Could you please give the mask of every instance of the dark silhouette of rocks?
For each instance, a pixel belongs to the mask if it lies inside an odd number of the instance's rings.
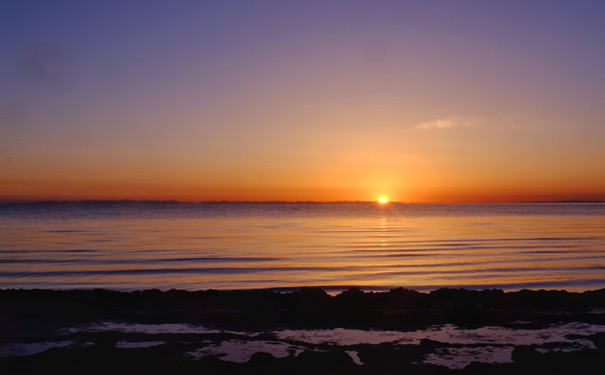
[[[513,362],[501,364],[472,363],[460,371],[422,362],[427,354],[443,347],[443,343],[425,339],[418,345],[385,343],[379,344],[364,344],[342,347],[327,344],[317,345],[315,350],[302,350],[298,355],[278,358],[269,353],[257,352],[245,363],[227,362],[215,354],[197,358],[189,354],[200,348],[199,342],[209,338],[217,342],[230,339],[236,330],[267,336],[266,340],[271,341],[270,331],[280,329],[354,328],[358,329],[415,331],[437,324],[451,324],[461,327],[499,326],[512,328],[535,329],[565,322],[580,322],[592,324],[605,324],[605,289],[576,293],[563,291],[527,290],[506,293],[500,290],[439,289],[428,294],[401,288],[379,293],[350,289],[332,297],[318,288],[302,288],[299,292],[281,293],[266,290],[254,291],[216,291],[148,290],[129,293],[105,290],[0,290],[0,350],[12,343],[31,343],[57,340],[56,330],[103,322],[116,322],[146,324],[185,323],[215,329],[216,333],[145,334],[110,331],[84,331],[65,334],[60,340],[69,340],[72,344],[25,356],[0,356],[0,373],[18,374],[47,372],[69,374],[83,373],[208,374],[397,374],[403,373],[424,374],[508,374],[512,373],[585,374],[600,374],[605,365],[605,332],[587,337],[595,347],[567,352],[559,351],[543,353],[532,346],[516,346],[511,354]],[[126,349],[117,344],[126,337],[133,342],[160,341],[158,346]],[[345,350],[356,351],[363,365],[355,364]]]

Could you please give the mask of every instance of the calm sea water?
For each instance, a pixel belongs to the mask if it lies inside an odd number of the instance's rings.
[[[320,286],[334,292],[354,286],[367,290],[384,290],[396,287],[430,290],[446,287],[521,289],[526,288],[562,289],[580,291],[605,287],[605,204],[537,204],[459,205],[389,204],[382,206],[370,203],[324,204],[108,204],[50,204],[0,205],[0,288],[107,288],[119,290],[158,289],[244,289],[271,288],[282,290],[304,286]]]

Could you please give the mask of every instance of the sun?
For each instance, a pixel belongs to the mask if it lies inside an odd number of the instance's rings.
[[[385,197],[380,197],[378,200],[379,203],[382,204],[386,204],[388,201],[389,200]]]

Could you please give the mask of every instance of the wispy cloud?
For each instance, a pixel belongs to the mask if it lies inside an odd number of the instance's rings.
[[[413,129],[421,130],[436,129],[447,129],[465,127],[470,126],[471,122],[467,120],[453,117],[451,118],[437,119],[432,121],[420,123],[414,126]]]

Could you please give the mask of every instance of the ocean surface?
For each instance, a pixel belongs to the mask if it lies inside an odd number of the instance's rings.
[[[605,204],[458,204],[454,205],[349,203],[240,203],[189,204],[177,203],[122,203],[0,204],[0,288],[50,288],[54,289],[103,288],[118,290],[161,289],[260,289],[290,290],[305,286],[317,286],[335,292],[353,287],[377,291],[400,287],[426,291],[446,287],[460,287],[476,289],[497,288],[506,290],[533,289],[561,289],[579,291],[605,288]]]

